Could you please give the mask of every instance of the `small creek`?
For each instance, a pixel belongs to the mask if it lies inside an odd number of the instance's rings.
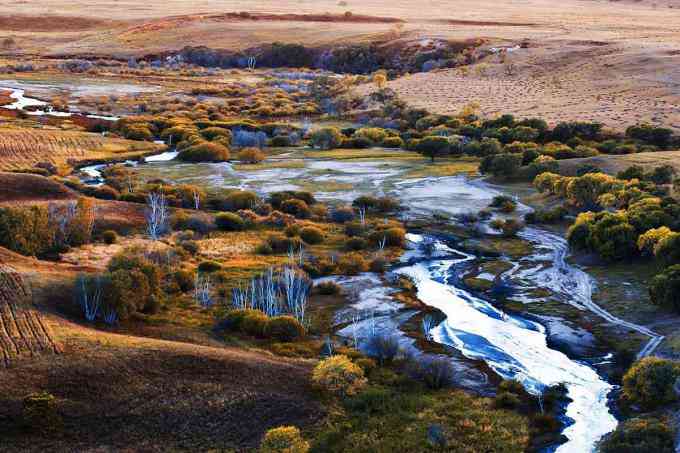
[[[430,331],[435,341],[454,348],[468,358],[483,361],[503,378],[520,380],[528,391],[537,394],[547,386],[564,383],[572,402],[567,406],[566,414],[572,421],[563,432],[568,441],[556,449],[559,453],[592,451],[598,439],[615,428],[618,423],[608,408],[608,395],[613,388],[591,365],[574,359],[550,347],[544,325],[524,317],[503,312],[489,301],[473,294],[461,284],[458,272],[461,267],[475,262],[476,257],[452,248],[435,238],[409,234],[412,249],[393,273],[409,277],[416,285],[419,299],[444,313],[447,318]],[[403,162],[384,160],[353,162],[306,159],[293,168],[264,168],[253,171],[237,171],[229,164],[186,164],[170,160],[174,155],[166,153],[136,168],[144,178],[165,178],[175,182],[203,184],[208,189],[232,188],[251,189],[263,194],[278,190],[306,188],[305,183],[343,182],[351,187],[320,193],[320,198],[327,201],[346,202],[361,194],[391,194],[410,208],[410,215],[455,214],[475,212],[487,207],[492,198],[503,192],[478,180],[460,176],[406,179],[404,175],[413,167]],[[568,247],[564,238],[531,226],[520,235],[535,246],[534,255],[524,258],[524,265],[515,264],[504,276],[520,282],[517,296],[521,301],[523,293],[538,288],[549,291],[554,298],[579,309],[592,311],[610,322],[636,330],[652,338],[645,351],[651,351],[663,338],[644,328],[616,318],[592,302],[594,283],[586,273],[566,261]],[[363,276],[362,288],[356,289],[356,312],[379,311],[379,322],[386,328],[395,329],[410,316],[391,306],[389,290],[379,288],[379,280]],[[421,250],[424,243],[434,244],[438,254],[427,255]],[[376,321],[372,316],[361,321],[375,328]],[[358,279],[339,280],[342,285],[355,285]],[[403,347],[412,347],[412,342],[402,336]],[[346,328],[344,334],[354,334]]]
[[[54,110],[52,106],[47,102],[35,98],[29,97],[25,95],[25,90],[21,88],[13,88],[0,86],[0,90],[7,90],[11,91],[10,97],[16,101],[1,107],[9,110],[20,110],[31,116],[40,116],[69,117],[82,113],[76,112],[65,112]],[[89,118],[116,121],[120,118],[117,116],[108,116],[89,114],[83,115]]]

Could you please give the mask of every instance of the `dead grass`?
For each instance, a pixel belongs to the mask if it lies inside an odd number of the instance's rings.
[[[638,165],[648,170],[664,165],[670,165],[680,172],[680,151],[661,151],[657,152],[650,152],[622,155],[603,155],[587,158],[570,159],[559,161],[559,168],[560,174],[572,176],[576,175],[577,169],[583,165],[592,165],[597,167],[606,173],[613,175],[633,165]]]
[[[58,166],[63,166],[69,163],[106,159],[125,159],[138,157],[161,150],[162,146],[150,143],[103,137],[101,135],[74,131],[62,131],[16,128],[7,128],[0,131],[0,170],[29,168],[40,162],[50,162]]]

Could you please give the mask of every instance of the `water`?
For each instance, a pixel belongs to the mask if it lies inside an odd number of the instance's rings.
[[[607,397],[613,387],[601,378],[592,367],[569,359],[564,353],[548,348],[545,328],[536,322],[507,314],[485,301],[456,286],[456,266],[474,259],[474,257],[449,248],[449,257],[423,261],[398,269],[397,273],[409,277],[417,287],[419,299],[424,303],[441,310],[448,318],[431,332],[435,341],[454,347],[471,359],[483,360],[503,378],[519,380],[529,392],[537,395],[547,386],[564,383],[573,402],[568,405],[566,415],[575,421],[562,432],[569,440],[557,449],[558,452],[586,452],[592,450],[596,441],[616,427],[617,421],[609,411]],[[425,238],[415,235],[409,235],[409,239],[415,244],[422,243]],[[446,247],[439,243],[439,249]]]
[[[12,103],[1,107],[10,110],[21,110],[32,116],[42,116],[44,115],[58,117],[69,117],[75,114],[70,112],[55,111],[49,103],[33,98],[25,96],[25,89],[0,87],[0,89],[7,89],[12,91],[10,97],[16,101]],[[89,115],[85,115],[87,118],[100,119],[111,121],[117,121],[120,117],[115,116]],[[31,108],[31,110],[26,110],[27,108]]]

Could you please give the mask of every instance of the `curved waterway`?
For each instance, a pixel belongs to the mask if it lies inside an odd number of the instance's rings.
[[[568,405],[566,415],[574,421],[562,432],[569,440],[555,451],[562,452],[589,452],[603,435],[615,429],[617,422],[608,409],[608,394],[612,389],[612,385],[603,380],[592,367],[572,360],[563,353],[548,347],[546,330],[542,325],[519,316],[507,314],[496,308],[489,302],[473,295],[458,285],[459,280],[457,270],[461,265],[474,260],[474,256],[450,248],[434,239],[410,234],[409,239],[415,247],[433,241],[440,252],[436,259],[425,259],[398,269],[396,273],[409,277],[417,287],[418,297],[422,302],[443,312],[448,318],[430,332],[436,342],[455,348],[469,358],[484,361],[503,378],[519,380],[531,394],[539,395],[548,386],[564,383],[572,402]]]
[[[494,307],[492,303],[467,291],[461,284],[457,271],[476,260],[474,256],[450,248],[435,238],[409,235],[415,250],[407,252],[403,265],[394,272],[411,278],[418,289],[418,298],[441,311],[448,317],[431,332],[436,341],[455,348],[468,358],[485,362],[503,378],[520,380],[531,393],[538,394],[547,386],[564,383],[572,402],[566,407],[566,414],[572,421],[563,432],[568,441],[557,448],[560,453],[582,453],[592,451],[597,441],[605,434],[615,429],[617,422],[609,410],[607,397],[612,387],[594,368],[548,346],[546,328],[539,323],[521,316],[508,314]],[[253,171],[236,171],[228,164],[188,164],[171,161],[139,166],[139,171],[147,178],[161,177],[177,182],[207,185],[211,188],[237,188],[255,190],[263,196],[272,191],[304,189],[300,181],[318,183],[331,181],[352,187],[334,192],[317,193],[320,199],[331,202],[347,202],[360,195],[382,193],[399,198],[410,210],[410,215],[426,218],[436,213],[449,216],[478,211],[487,207],[494,196],[501,194],[501,190],[465,176],[408,178],[407,173],[414,168],[405,162],[383,160],[352,162],[305,158],[294,168],[264,168]],[[591,301],[594,283],[584,271],[566,261],[568,247],[564,238],[537,228],[528,227],[519,234],[533,244],[535,251],[503,276],[513,281],[516,298],[523,301],[541,303],[535,297],[535,288],[549,290],[552,298],[580,309],[593,311],[607,321],[634,329],[651,337],[643,353],[653,350],[662,338],[647,329],[614,317]],[[435,241],[436,258],[418,250],[421,244]],[[528,211],[528,207],[520,205],[518,215]]]
[[[47,102],[26,96],[25,89],[5,87],[0,87],[2,89],[11,91],[10,98],[16,100],[12,103],[1,107],[10,110],[21,110],[32,116],[42,116],[44,115],[58,117],[69,117],[79,113],[57,111]],[[87,118],[100,119],[111,121],[116,121],[120,118],[116,116],[104,116],[100,115],[86,114]]]

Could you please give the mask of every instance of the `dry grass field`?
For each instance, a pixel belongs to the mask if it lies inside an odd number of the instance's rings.
[[[106,159],[122,160],[138,157],[160,149],[159,145],[104,137],[98,134],[72,131],[2,128],[0,132],[0,170],[6,170],[28,168],[40,162],[50,162],[60,167],[70,162],[79,162]]]
[[[615,2],[595,0],[538,0],[499,2],[492,0],[433,0],[417,4],[404,0],[392,1],[378,0],[339,2],[332,0],[286,2],[221,0],[189,2],[179,0],[138,2],[133,0],[103,1],[25,0],[3,2],[0,6],[0,37],[11,37],[14,44],[3,51],[9,55],[141,55],[193,45],[207,45],[214,48],[241,49],[275,41],[298,42],[310,46],[391,38],[408,40],[485,38],[490,46],[511,46],[524,41],[530,46],[513,52],[509,57],[516,69],[511,77],[493,56],[484,63],[489,68],[463,77],[455,69],[398,79],[390,85],[410,103],[444,113],[455,111],[471,100],[479,103],[486,114],[509,112],[521,116],[539,115],[552,122],[564,120],[598,120],[616,129],[641,120],[680,129],[680,76],[676,70],[680,56],[680,3],[675,0]],[[348,11],[352,12],[353,19],[343,16]]]
[[[635,165],[643,167],[647,172],[656,167],[667,165],[674,167],[677,172],[680,172],[680,151],[662,151],[660,152],[650,152],[625,155],[618,155],[598,156],[586,158],[570,159],[559,161],[559,165],[560,173],[564,175],[575,175],[578,168],[583,165],[592,165],[597,167],[606,173],[613,175],[631,166]]]

